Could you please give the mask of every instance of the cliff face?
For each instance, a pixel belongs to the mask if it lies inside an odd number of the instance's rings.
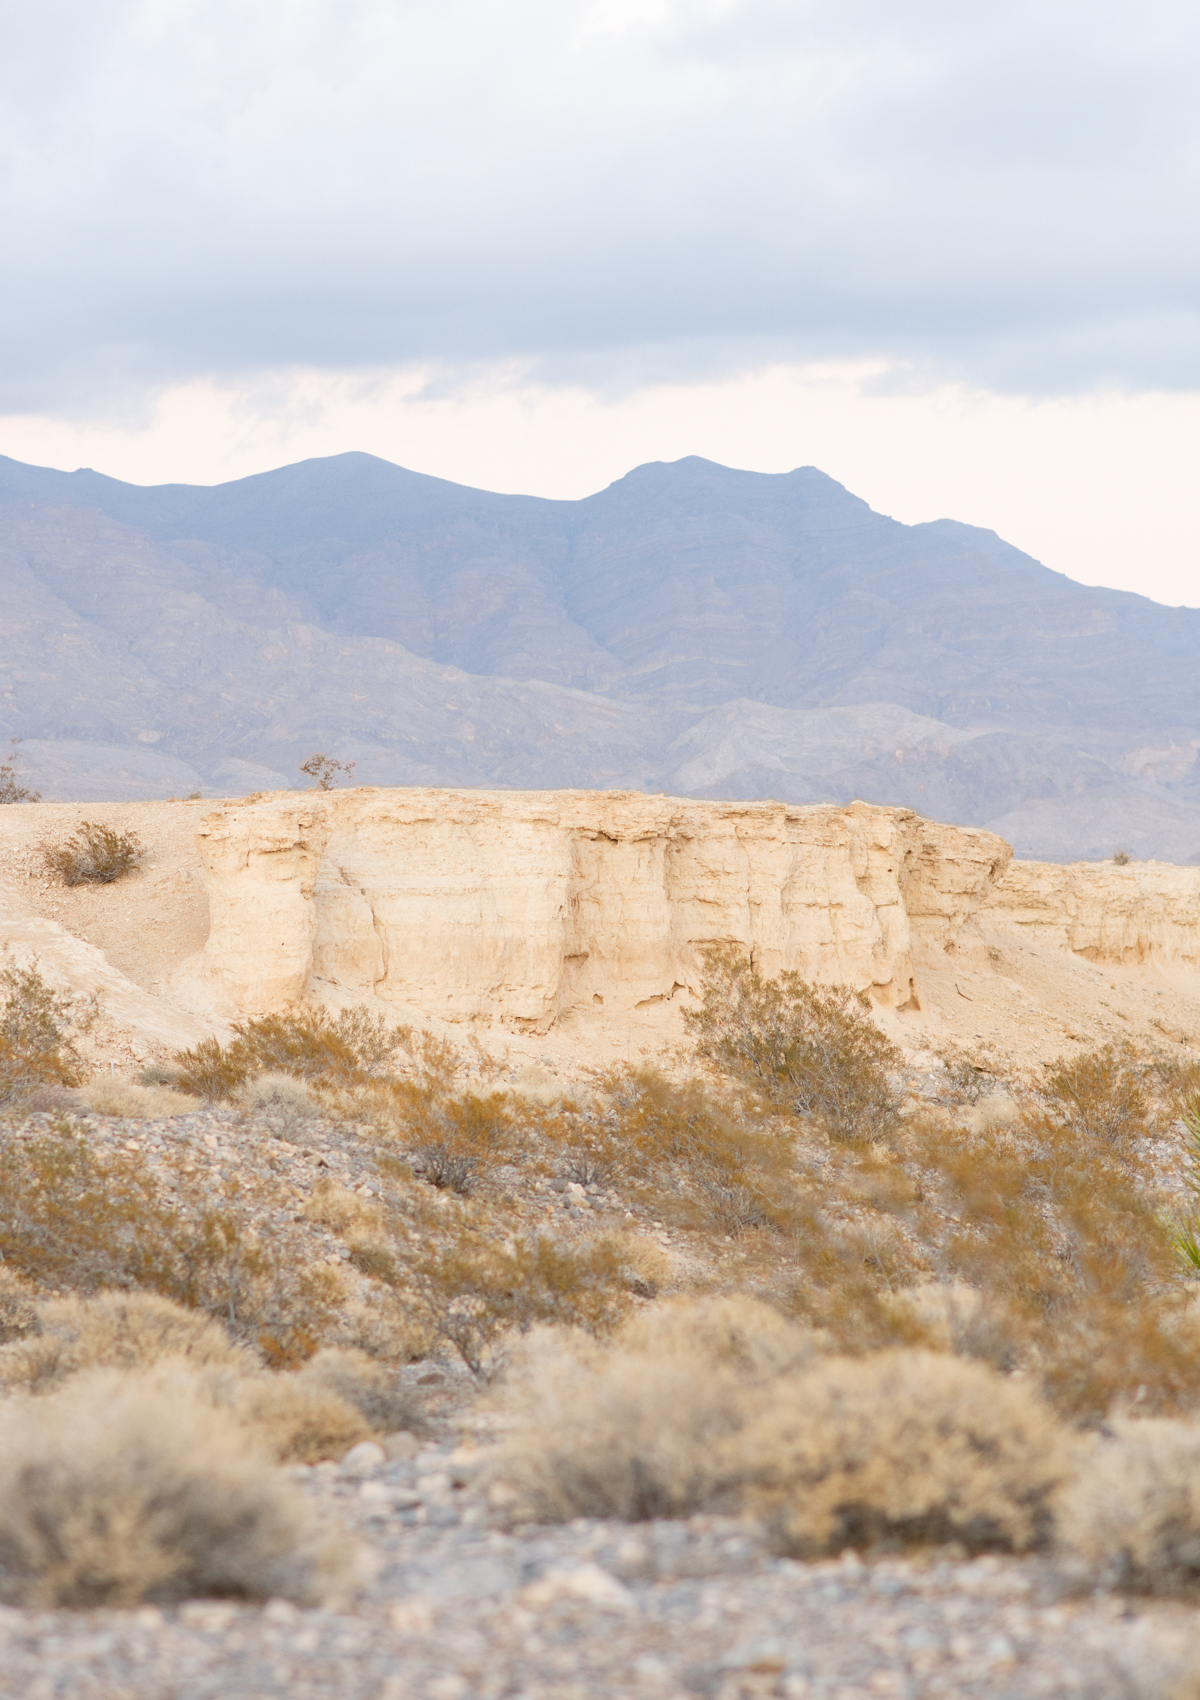
[[[1200,964],[1200,869],[1153,862],[1120,866],[1111,862],[1062,865],[1013,861],[1004,877],[988,895],[979,917],[981,928],[1003,928],[1043,945],[1067,951],[1098,963],[1126,964],[1143,962]]]
[[[626,792],[504,792],[360,789],[327,796],[283,796],[223,806],[205,819],[197,837],[208,883],[212,931],[197,970],[206,995],[229,1014],[266,1013],[311,995],[373,996],[451,1019],[488,1018],[518,1030],[545,1031],[563,1016],[648,1007],[695,988],[705,946],[737,944],[769,975],[793,968],[816,980],[848,982],[890,1008],[916,1007],[914,959],[951,944],[1009,864],[1009,846],[987,831],[942,826],[900,809],[704,802]]]

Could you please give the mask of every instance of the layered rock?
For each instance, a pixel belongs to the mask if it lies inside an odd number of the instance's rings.
[[[1014,861],[986,899],[979,918],[982,927],[1011,929],[1039,944],[1071,952],[1100,963],[1200,963],[1200,869],[1153,862],[1052,864]]]
[[[544,1031],[563,1017],[660,1005],[696,988],[706,948],[736,945],[768,976],[792,968],[815,980],[850,983],[892,1009],[916,1005],[915,963],[923,951],[944,951],[1003,875],[1012,851],[987,831],[941,826],[904,809],[707,802],[625,792],[504,792],[362,789],[325,796],[277,794],[263,800],[225,805],[204,819],[197,837],[208,883],[212,931],[195,973],[214,1004],[228,1014],[266,1013],[312,996],[373,997],[454,1020],[495,1020],[517,1029]]]

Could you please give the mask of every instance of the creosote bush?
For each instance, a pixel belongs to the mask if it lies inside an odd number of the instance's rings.
[[[212,1037],[176,1054],[174,1082],[181,1090],[206,1099],[233,1099],[261,1075],[287,1076],[332,1089],[361,1085],[385,1072],[397,1054],[414,1042],[410,1028],[392,1026],[359,1007],[329,1018],[316,1013],[288,1016],[271,1016],[234,1024],[234,1038],[227,1046]]]
[[[53,991],[35,965],[22,968],[6,968],[0,976],[0,1106],[34,1087],[47,1084],[75,1086],[83,1076],[81,1060],[68,1031],[74,1014],[71,1001]]]
[[[1103,1141],[1116,1148],[1122,1148],[1143,1131],[1150,1106],[1144,1078],[1146,1071],[1129,1047],[1112,1044],[1070,1058],[1060,1057],[1049,1069],[1042,1089],[1054,1112],[1079,1136]]]
[[[60,846],[46,845],[42,848],[43,860],[48,870],[60,877],[67,886],[113,883],[138,865],[143,854],[143,847],[136,832],[122,833],[102,823],[83,821],[75,833]]]
[[[696,1036],[698,1053],[733,1078],[788,1113],[815,1117],[835,1139],[873,1138],[893,1126],[899,1107],[887,1073],[901,1064],[901,1055],[870,1019],[868,999],[844,986],[817,988],[792,972],[764,981],[747,960],[728,948],[708,953],[701,1008],[685,1012],[685,1021]]]
[[[252,1353],[231,1341],[224,1328],[201,1312],[190,1310],[153,1293],[125,1293],[109,1291],[86,1298],[75,1295],[36,1302],[32,1326],[23,1331],[25,1337],[0,1347],[0,1386],[9,1391],[20,1389],[43,1393],[90,1369],[145,1369],[165,1359],[242,1374],[255,1372],[260,1365]]]
[[[183,1400],[139,1376],[108,1371],[80,1377],[59,1393],[34,1401],[9,1400],[0,1411],[0,1597],[33,1608],[118,1606],[216,1596],[262,1599],[282,1596],[310,1605],[346,1582],[349,1548],[324,1535],[299,1492],[274,1469],[231,1418],[200,1402]]]

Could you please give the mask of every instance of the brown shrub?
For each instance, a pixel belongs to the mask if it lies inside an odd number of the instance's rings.
[[[83,821],[75,833],[61,846],[42,846],[42,857],[47,868],[69,886],[112,883],[137,866],[143,854],[143,847],[136,832],[122,833],[101,823]]]
[[[576,1247],[561,1245],[541,1235],[497,1241],[486,1228],[468,1223],[415,1260],[408,1271],[418,1284],[421,1303],[435,1332],[453,1346],[474,1375],[482,1373],[488,1353],[502,1335],[513,1330],[522,1333],[539,1324],[557,1323],[601,1334],[610,1331],[628,1311],[630,1300],[629,1276],[619,1248],[607,1239],[595,1239]]]
[[[134,1376],[98,1371],[45,1400],[8,1402],[0,1416],[0,1591],[10,1602],[37,1608],[119,1606],[200,1596],[289,1597],[304,1603],[320,1600],[345,1580],[349,1552],[323,1537],[300,1494],[251,1449],[230,1419],[196,1401],[183,1400]]]
[[[246,1373],[257,1366],[251,1354],[233,1343],[219,1325],[198,1311],[189,1310],[153,1293],[109,1293],[85,1299],[76,1296],[44,1300],[35,1309],[37,1335],[0,1347],[0,1384],[10,1390],[24,1386],[28,1391],[44,1392],[79,1373],[93,1368],[142,1369],[164,1359]]]
[[[233,1098],[253,1079],[264,1074],[284,1075],[332,1089],[359,1086],[383,1072],[399,1052],[409,1051],[414,1041],[411,1028],[391,1026],[362,1007],[331,1017],[318,1012],[269,1016],[234,1024],[234,1039],[225,1046],[213,1037],[176,1054],[176,1083],[184,1090],[206,1098]]]
[[[81,1060],[67,1032],[73,1013],[72,1002],[51,990],[35,965],[21,969],[7,968],[0,975],[0,1105],[27,1093],[30,1088],[45,1084],[76,1085],[82,1076]]]
[[[1145,1069],[1130,1048],[1110,1043],[1102,1048],[1070,1058],[1060,1057],[1050,1066],[1042,1088],[1054,1111],[1080,1137],[1102,1140],[1120,1151],[1143,1130],[1150,1106],[1145,1086]]]
[[[1074,1477],[1064,1496],[1059,1519],[1059,1544],[1063,1551],[1081,1558],[1106,1582],[1134,1592],[1172,1595],[1195,1594],[1200,1585],[1200,1425],[1175,1419],[1127,1419],[1116,1419],[1079,1459]]]
[[[794,1114],[816,1117],[835,1139],[872,1138],[894,1125],[899,1106],[886,1072],[901,1065],[901,1055],[868,1017],[869,1000],[842,985],[818,989],[791,972],[774,981],[763,980],[739,953],[726,949],[708,953],[701,1008],[685,1012],[685,1022],[696,1035],[698,1053],[772,1103]]]
[[[371,1437],[371,1426],[360,1409],[321,1380],[309,1380],[296,1373],[275,1373],[211,1383],[215,1405],[227,1411],[236,1423],[281,1462],[317,1463],[326,1460],[340,1460],[353,1445]]]
[[[176,1052],[174,1082],[180,1092],[209,1101],[233,1098],[245,1083],[250,1073],[248,1061],[235,1047],[224,1047],[214,1036],[201,1041],[194,1047]]]
[[[425,1428],[424,1402],[418,1390],[400,1381],[364,1352],[349,1348],[332,1347],[321,1349],[297,1374],[297,1379],[307,1386],[327,1390],[358,1411],[371,1430],[384,1435],[404,1429],[420,1433]]]
[[[261,1231],[258,1220],[275,1201],[267,1183],[228,1184],[218,1199],[193,1174],[177,1173],[173,1193],[165,1189],[141,1152],[94,1151],[71,1124],[63,1122],[46,1135],[0,1141],[0,1257],[11,1268],[38,1284],[88,1292],[106,1289],[150,1291],[220,1318],[236,1337],[257,1347],[273,1364],[303,1361],[321,1342],[345,1293],[340,1273],[312,1263],[308,1248],[277,1221],[269,1232]]]
[[[533,1336],[502,1397],[511,1427],[494,1465],[496,1475],[517,1492],[524,1512],[544,1521],[568,1521],[576,1516],[639,1520],[681,1516],[730,1502],[731,1486],[722,1463],[721,1447],[745,1419],[747,1393],[735,1374],[699,1352],[681,1349],[649,1355],[639,1350],[606,1349],[560,1330]]]
[[[1064,1431],[1032,1392],[980,1365],[922,1352],[889,1352],[863,1360],[834,1359],[774,1389],[770,1403],[729,1444],[729,1471],[747,1484],[748,1504],[768,1518],[784,1551],[807,1556],[888,1542],[906,1544],[960,1541],[971,1551],[994,1549],[1021,1551],[1044,1544],[1050,1533],[1053,1499],[1069,1468]]]

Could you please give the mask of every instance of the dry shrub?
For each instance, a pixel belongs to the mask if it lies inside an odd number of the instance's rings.
[[[360,1409],[320,1379],[309,1380],[299,1373],[273,1373],[227,1381],[212,1378],[210,1385],[214,1405],[227,1411],[234,1421],[281,1462],[313,1463],[341,1459],[352,1446],[371,1437],[372,1428]]]
[[[7,968],[0,973],[0,1105],[40,1085],[75,1085],[82,1076],[80,1059],[67,1031],[74,1012],[72,1001],[55,993],[34,965],[23,968]]]
[[[523,1333],[540,1324],[561,1324],[600,1334],[610,1331],[629,1310],[631,1278],[619,1247],[602,1237],[574,1246],[559,1244],[541,1235],[497,1241],[486,1224],[465,1223],[412,1263],[408,1273],[417,1282],[421,1303],[435,1333],[452,1345],[473,1374],[482,1374],[488,1354],[502,1335],[512,1331]]]
[[[42,857],[47,868],[69,886],[112,883],[137,866],[143,853],[141,841],[135,832],[122,833],[101,823],[83,821],[75,833],[60,846],[42,846]]]
[[[1116,1149],[1124,1148],[1143,1131],[1150,1106],[1145,1086],[1146,1069],[1129,1047],[1110,1043],[1099,1049],[1070,1058],[1060,1057],[1051,1065],[1042,1089],[1054,1113],[1081,1137],[1103,1141]]]
[[[297,1379],[306,1385],[329,1391],[358,1411],[371,1430],[382,1435],[404,1429],[420,1432],[424,1427],[424,1403],[417,1389],[406,1385],[364,1352],[350,1348],[333,1347],[321,1349],[297,1374]]]
[[[1136,1592],[1171,1595],[1194,1594],[1200,1585],[1200,1425],[1176,1419],[1125,1419],[1115,1420],[1079,1461],[1075,1476],[1064,1495],[1059,1517],[1059,1545],[1083,1560],[1109,1583]]]
[[[86,1299],[75,1296],[44,1300],[35,1307],[35,1335],[0,1347],[0,1385],[9,1390],[48,1391],[78,1373],[95,1368],[130,1369],[145,1368],[164,1359],[246,1373],[258,1367],[251,1353],[233,1343],[219,1325],[198,1311],[188,1310],[153,1293],[105,1293]]]
[[[511,1428],[494,1464],[497,1475],[518,1494],[524,1512],[544,1521],[567,1521],[579,1516],[638,1520],[682,1516],[728,1502],[730,1489],[721,1462],[722,1447],[744,1419],[746,1392],[733,1372],[690,1350],[650,1355],[638,1350],[602,1349],[585,1338],[548,1330],[533,1337],[503,1396]]]
[[[264,1127],[273,1135],[291,1140],[305,1137],[321,1113],[321,1108],[311,1088],[301,1079],[282,1073],[266,1073],[247,1083],[238,1094],[238,1102],[252,1119],[256,1127]]]
[[[185,1401],[137,1376],[98,1371],[45,1400],[9,1402],[0,1417],[0,1594],[10,1601],[34,1608],[128,1606],[143,1601],[167,1602],[195,1596],[288,1597],[306,1604],[320,1600],[345,1580],[349,1552],[323,1537],[301,1495],[255,1451],[230,1419],[197,1401]]]
[[[37,802],[41,800],[41,794],[21,785],[17,777],[16,769],[17,747],[22,740],[14,737],[10,739],[10,753],[8,759],[0,764],[0,805],[14,805],[27,802]]]
[[[435,1343],[435,1334],[429,1321],[405,1295],[373,1282],[358,1295],[343,1305],[335,1322],[327,1331],[326,1338],[333,1344],[340,1344],[364,1353],[370,1358],[389,1364],[412,1362],[427,1356]]]
[[[700,1009],[685,1012],[685,1022],[697,1036],[697,1051],[731,1077],[791,1114],[815,1117],[835,1139],[872,1138],[894,1125],[899,1106],[887,1072],[902,1065],[901,1055],[869,1018],[869,999],[843,986],[815,988],[793,972],[765,981],[737,951],[727,949],[708,952]]]
[[[174,1083],[181,1092],[209,1101],[233,1098],[246,1082],[248,1070],[241,1057],[214,1037],[201,1041],[194,1047],[177,1052],[174,1059],[176,1066],[173,1076]]]
[[[0,1346],[21,1339],[35,1331],[38,1321],[38,1294],[34,1285],[10,1268],[0,1264]]]
[[[813,1347],[809,1335],[760,1300],[739,1296],[674,1300],[629,1318],[607,1346],[563,1329],[536,1332],[517,1360],[501,1397],[513,1426],[496,1468],[536,1516],[552,1520],[598,1515],[633,1520],[679,1515],[738,1502],[738,1465],[731,1469],[727,1443],[765,1399],[776,1397],[781,1378],[812,1361]]]
[[[239,1094],[248,1082],[264,1074],[284,1075],[332,1089],[359,1086],[384,1073],[399,1053],[409,1053],[415,1041],[411,1028],[392,1026],[360,1006],[331,1017],[317,1012],[270,1016],[233,1024],[234,1039],[225,1046],[213,1037],[175,1055],[178,1086],[205,1098],[232,1098]]]
[[[614,1177],[630,1190],[646,1189],[660,1207],[681,1220],[736,1236],[748,1229],[779,1226],[786,1220],[792,1191],[793,1150],[789,1135],[719,1098],[702,1081],[671,1082],[652,1068],[625,1068],[602,1077],[600,1104],[584,1112],[569,1106],[542,1123],[539,1132],[556,1153],[559,1171],[583,1184]]]
[[[97,1113],[125,1119],[156,1120],[194,1112],[198,1107],[196,1099],[185,1094],[162,1086],[149,1086],[114,1077],[97,1076],[83,1085],[84,1102]]]
[[[866,1360],[830,1359],[813,1372],[775,1387],[770,1402],[729,1444],[730,1472],[748,1483],[748,1503],[769,1521],[783,1550],[805,1556],[875,1545],[960,1542],[973,1552],[988,1549],[1023,1551],[1045,1544],[1050,1531],[1054,1495],[1069,1470],[1065,1433],[1032,1391],[981,1366],[925,1352],[887,1352]]]
[[[688,1359],[726,1371],[748,1385],[767,1383],[810,1367],[817,1352],[811,1334],[768,1303],[744,1294],[703,1298],[674,1298],[639,1313],[622,1326],[615,1339],[616,1348],[651,1359],[661,1356]]]
[[[169,1191],[140,1152],[94,1150],[71,1124],[63,1121],[45,1135],[0,1141],[0,1259],[36,1284],[86,1292],[108,1289],[152,1292],[220,1318],[239,1340],[255,1345],[273,1364],[299,1363],[320,1345],[345,1294],[341,1273],[312,1263],[310,1248],[278,1218],[266,1232],[259,1221],[277,1202],[267,1182],[228,1183],[219,1197],[197,1176],[180,1170]]]

